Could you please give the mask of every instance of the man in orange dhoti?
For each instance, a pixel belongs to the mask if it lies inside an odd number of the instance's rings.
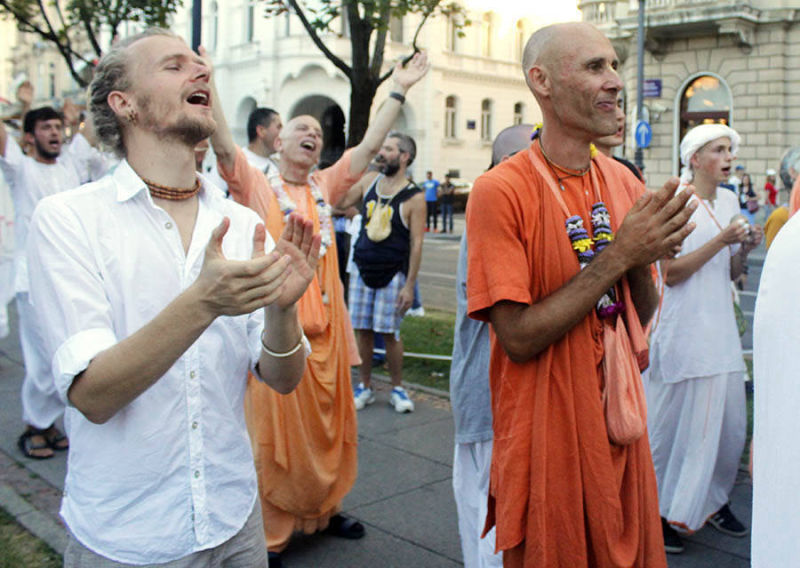
[[[351,538],[363,537],[364,526],[339,512],[341,501],[351,488],[357,475],[357,431],[350,368],[360,362],[341,284],[330,209],[363,174],[398,115],[407,90],[424,76],[428,68],[426,54],[418,53],[406,66],[396,65],[392,76],[393,88],[360,143],[329,168],[312,172],[322,149],[322,131],[318,121],[310,116],[295,117],[286,124],[275,144],[280,156],[279,172],[266,176],[248,163],[242,151],[235,146],[217,100],[213,103],[218,128],[211,140],[218,161],[219,171],[235,200],[254,209],[264,220],[270,234],[281,234],[288,211],[296,210],[313,220],[322,237],[321,256],[315,280],[298,303],[301,321],[312,348],[301,383],[289,397],[276,396],[251,379],[244,406],[254,451],[271,566],[279,566],[281,553],[295,530],[312,533],[326,528],[335,535]]]
[[[685,206],[688,195],[672,197],[678,181],[674,178],[656,193],[645,193],[642,184],[624,167],[590,149],[592,140],[616,131],[616,98],[623,85],[616,72],[617,60],[612,44],[592,25],[577,23],[552,26],[537,31],[527,43],[523,64],[527,82],[542,110],[544,120],[539,138],[529,147],[477,179],[467,208],[468,262],[468,312],[473,318],[491,321],[490,379],[492,394],[494,441],[486,528],[496,525],[496,548],[504,552],[504,567],[537,567],[666,568],[657,501],[656,482],[646,433],[623,445],[610,442],[603,397],[607,379],[603,370],[607,326],[624,322],[637,355],[647,354],[642,328],[654,311],[657,299],[649,264],[662,256],[675,253],[692,228],[687,222],[693,209]],[[582,225],[586,229],[581,240],[571,238]],[[632,348],[620,347],[631,361]],[[623,317],[601,320],[616,313]]]

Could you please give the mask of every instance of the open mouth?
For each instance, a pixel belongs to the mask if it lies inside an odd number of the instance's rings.
[[[186,99],[191,105],[209,106],[210,98],[208,91],[195,91]]]
[[[300,147],[306,150],[313,152],[316,148],[316,144],[310,141],[303,141],[300,143]]]

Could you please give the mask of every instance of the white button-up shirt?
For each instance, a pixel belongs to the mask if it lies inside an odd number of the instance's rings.
[[[259,359],[263,309],[249,315],[217,318],[163,377],[103,425],[93,424],[71,405],[67,410],[65,422],[71,445],[61,515],[77,539],[92,550],[115,561],[136,564],[167,562],[225,542],[242,528],[255,503],[257,486],[251,449],[242,413],[247,373]],[[188,253],[184,252],[177,226],[164,210],[156,206],[142,181],[124,160],[114,172],[101,180],[42,200],[33,217],[29,239],[30,296],[50,353],[57,387],[64,400],[75,376],[85,370],[94,356],[134,333],[152,319],[197,279],[212,231],[226,215],[232,222],[223,242],[223,254],[230,259],[251,258],[253,231],[260,220],[255,213],[225,198],[205,182],[200,194],[197,218]],[[267,234],[267,251],[275,246]]]
[[[46,196],[69,189],[75,188],[91,179],[98,179],[105,171],[105,162],[100,152],[91,147],[82,135],[77,134],[70,143],[63,146],[62,151],[54,164],[41,163],[31,157],[24,155],[19,145],[9,138],[6,143],[5,157],[0,156],[0,167],[10,188],[15,210],[14,234],[15,238],[15,292],[26,292],[28,288],[28,276],[25,252],[25,246],[31,217],[39,200]]]

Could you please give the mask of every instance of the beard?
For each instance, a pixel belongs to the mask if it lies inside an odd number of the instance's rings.
[[[398,173],[400,168],[399,159],[397,159],[390,161],[385,160],[382,156],[378,156],[375,160],[379,167],[381,173],[387,177],[391,177]]]
[[[60,149],[57,151],[51,151],[45,148],[38,140],[34,140],[36,151],[39,155],[45,159],[49,160],[53,160],[57,158],[60,154]]]
[[[199,143],[213,134],[216,129],[216,124],[213,118],[190,117],[185,114],[179,115],[176,121],[171,124],[166,124],[158,119],[158,115],[168,116],[167,111],[159,113],[153,112],[154,106],[151,98],[144,96],[141,100],[141,122],[143,127],[154,132],[160,140],[177,142],[194,148]]]

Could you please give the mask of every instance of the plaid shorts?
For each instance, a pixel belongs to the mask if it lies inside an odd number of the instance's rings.
[[[350,314],[353,328],[359,330],[372,330],[379,333],[398,333],[404,314],[397,313],[396,303],[399,293],[406,281],[406,277],[402,272],[398,272],[387,286],[377,289],[366,286],[358,271],[351,273],[348,298]]]

